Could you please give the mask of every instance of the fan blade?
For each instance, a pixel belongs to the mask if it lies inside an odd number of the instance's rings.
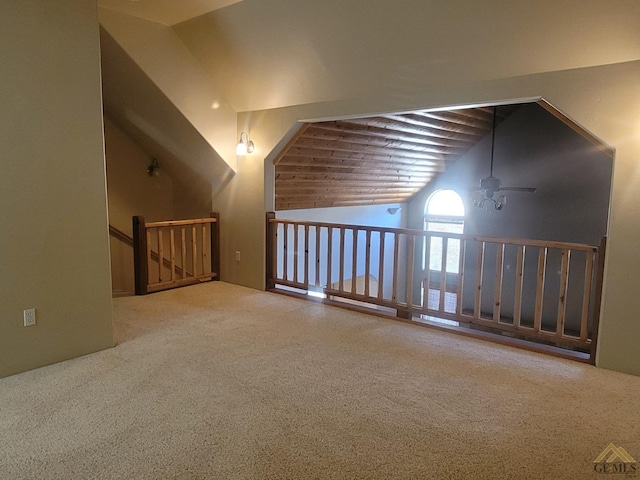
[[[533,187],[500,187],[495,191],[516,191],[523,192],[532,193],[536,192],[537,188]]]

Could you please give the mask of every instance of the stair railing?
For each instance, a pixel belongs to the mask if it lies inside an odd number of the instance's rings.
[[[133,238],[135,281],[135,294],[141,295],[211,280],[219,279],[220,261],[220,248],[219,213],[212,213],[209,218],[165,221],[146,223],[143,216],[133,216]]]

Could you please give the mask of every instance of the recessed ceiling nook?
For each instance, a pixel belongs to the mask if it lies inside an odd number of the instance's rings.
[[[614,150],[543,99],[537,99],[524,102],[381,114],[369,116],[302,122],[292,136],[270,156],[274,161],[275,211],[268,234],[273,244],[273,262],[267,284],[318,293],[333,301],[366,304],[423,325],[440,319],[466,331],[473,330],[561,349],[554,354],[594,361],[602,268],[607,231]],[[364,221],[355,209],[347,222],[333,223],[332,207],[371,207],[380,206],[383,215],[402,211],[401,223],[394,228]],[[464,218],[427,218],[427,200],[441,191],[455,192],[464,203]],[[455,231],[447,228],[449,222],[457,223]],[[317,222],[315,211],[324,211]]]
[[[387,113],[365,116],[301,122],[291,139],[273,155],[275,167],[275,210],[284,210],[406,202],[436,179],[484,138],[494,132],[494,114],[496,127],[524,105],[536,105],[550,116],[558,119],[566,128],[575,132],[603,152],[613,155],[612,149],[542,98],[524,101]],[[487,172],[491,166],[491,176],[481,175],[468,189],[477,189],[482,195],[474,197],[479,203],[487,199],[487,191],[492,197],[496,188],[518,190],[503,183],[499,186],[489,181],[500,179],[493,177],[493,153],[487,156]],[[528,180],[524,177],[517,185]]]

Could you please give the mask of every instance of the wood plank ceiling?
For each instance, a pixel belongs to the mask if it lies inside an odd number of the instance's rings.
[[[344,120],[304,123],[296,134],[275,159],[275,209],[282,210],[394,203],[406,202],[410,197],[428,185],[437,175],[445,170],[492,130],[493,107],[442,111],[420,111]],[[501,121],[517,109],[517,105],[498,107],[497,122]]]

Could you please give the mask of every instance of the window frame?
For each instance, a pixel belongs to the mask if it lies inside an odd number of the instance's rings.
[[[425,203],[424,209],[423,228],[424,232],[433,232],[438,233],[437,230],[429,229],[429,224],[442,224],[454,226],[460,226],[459,231],[452,232],[438,232],[440,233],[458,233],[463,234],[466,215],[466,211],[462,196],[455,190],[449,188],[447,189],[439,189],[433,192],[428,198]],[[459,198],[462,209],[462,215],[429,214],[429,207],[431,202],[440,194],[448,191],[453,192]],[[423,271],[429,270],[429,272],[438,273],[442,272],[441,268],[435,269],[431,269],[431,263],[426,266],[426,242],[423,243],[422,265]],[[449,254],[445,264],[445,275],[459,275],[459,271],[449,271],[450,263]],[[458,257],[453,259],[454,270],[458,270],[460,252],[458,252]],[[429,241],[433,242],[434,238],[432,236]],[[450,254],[451,250],[448,249],[447,253]],[[433,251],[432,246],[430,246],[430,251]]]

